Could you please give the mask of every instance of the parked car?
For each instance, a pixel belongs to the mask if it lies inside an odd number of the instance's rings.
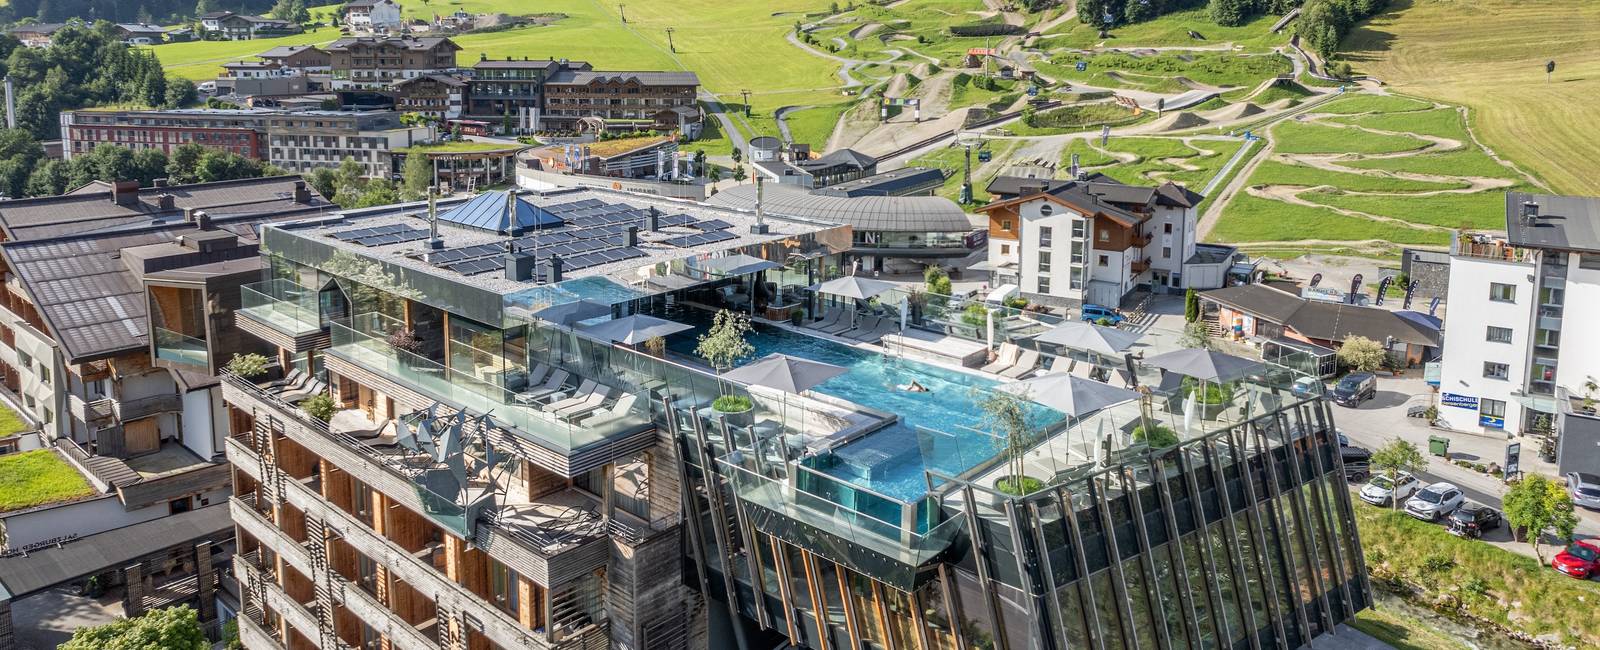
[[[1355,482],[1364,482],[1371,476],[1370,467],[1371,452],[1363,448],[1342,445],[1340,450],[1345,474],[1348,481]]]
[[[1084,304],[1081,309],[1081,321],[1097,322],[1103,319],[1108,319],[1114,327],[1123,323],[1124,317],[1118,310],[1108,307],[1092,304]]]
[[[1484,531],[1496,529],[1501,525],[1502,519],[1499,512],[1487,506],[1473,502],[1467,502],[1451,513],[1447,521],[1449,532],[1461,537],[1472,538],[1480,538]]]
[[[1408,473],[1400,472],[1394,481],[1383,475],[1374,476],[1364,485],[1359,494],[1360,498],[1374,505],[1386,506],[1396,499],[1403,500],[1409,498],[1420,487],[1420,481]]]
[[[1552,567],[1561,572],[1570,576],[1586,580],[1600,570],[1600,546],[1591,541],[1574,541],[1552,559]]]
[[[1295,380],[1291,387],[1292,394],[1298,397],[1309,397],[1321,394],[1325,389],[1318,378],[1308,377],[1300,377]]]
[[[1566,476],[1568,490],[1575,505],[1593,509],[1600,509],[1600,475],[1584,472],[1570,472]]]
[[[1429,410],[1434,407],[1427,405],[1415,405],[1408,408],[1406,414],[1408,418],[1422,418],[1427,417]]]
[[[1359,372],[1347,375],[1336,384],[1332,392],[1333,401],[1340,405],[1353,408],[1357,407],[1362,403],[1376,396],[1376,377],[1373,373]]]
[[[1405,504],[1405,511],[1416,518],[1428,521],[1435,521],[1454,512],[1464,501],[1464,495],[1459,488],[1450,483],[1440,482],[1428,486],[1411,497]]]

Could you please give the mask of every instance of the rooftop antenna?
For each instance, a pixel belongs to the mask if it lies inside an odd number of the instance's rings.
[[[764,221],[763,202],[763,175],[757,174],[755,178],[756,188],[756,200],[755,204],[756,218],[756,224],[751,226],[750,231],[753,234],[766,234],[770,231]]]
[[[430,238],[427,242],[427,248],[431,250],[441,250],[444,245],[443,240],[440,238],[438,230],[438,218],[436,204],[436,199],[438,195],[438,186],[430,186],[428,189],[428,216],[430,228]]]

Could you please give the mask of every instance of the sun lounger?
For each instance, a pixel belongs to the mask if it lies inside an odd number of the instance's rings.
[[[575,389],[564,394],[560,391],[553,392],[541,397],[536,400],[543,403],[541,409],[549,413],[551,404],[577,398],[581,398],[594,391],[600,385],[592,379],[583,379]]]
[[[850,328],[833,334],[847,339],[850,335],[868,331],[879,326],[884,318],[877,316],[869,316],[863,318],[858,321],[856,327]]]
[[[279,392],[278,397],[284,401],[292,403],[309,398],[315,395],[325,393],[328,389],[327,384],[320,380],[311,380],[302,389]]]
[[[865,342],[874,343],[878,341],[885,335],[893,331],[897,328],[897,323],[892,319],[886,319],[881,320],[877,326],[870,329],[853,332],[845,334],[844,336],[851,339]]]
[[[1008,369],[1015,365],[1018,357],[1021,351],[1017,346],[1011,343],[1003,343],[998,350],[997,357],[994,362],[980,368],[981,372],[992,373],[998,373]]]
[[[543,382],[538,386],[518,394],[515,399],[521,403],[530,404],[539,398],[559,391],[570,375],[566,370],[557,369]]]
[[[597,427],[622,418],[628,415],[633,409],[639,399],[637,394],[629,393],[620,397],[609,407],[568,416],[569,420],[581,426],[590,427]]]
[[[564,417],[575,413],[582,412],[585,408],[592,410],[601,406],[612,390],[611,386],[601,385],[596,385],[594,389],[587,393],[578,394],[573,397],[546,405],[544,410],[559,417]]]
[[[1012,367],[998,373],[1000,376],[1013,379],[1018,379],[1034,371],[1038,365],[1040,357],[1040,353],[1035,350],[1024,350],[1018,358],[1017,363]]]
[[[811,323],[805,326],[815,329],[821,329],[837,325],[840,318],[843,314],[843,310],[835,309],[826,312],[821,320]]]
[[[311,377],[301,369],[295,369],[283,378],[265,384],[264,387],[270,390],[282,389],[291,390],[297,390],[302,387]]]
[[[854,315],[845,312],[832,326],[818,328],[821,332],[829,334],[837,334],[852,329],[863,320],[866,316]]]

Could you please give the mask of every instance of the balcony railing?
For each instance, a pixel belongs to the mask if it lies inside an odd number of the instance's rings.
[[[129,400],[113,401],[112,406],[115,414],[119,420],[125,422],[142,418],[157,413],[182,411],[182,400],[180,394],[170,393]]]
[[[1149,269],[1152,264],[1148,258],[1133,261],[1130,265],[1130,270],[1135,274],[1143,273]]]
[[[237,312],[292,336],[299,336],[319,331],[324,325],[320,312],[318,292],[284,279],[275,279],[241,286],[241,309]]]
[[[162,328],[156,326],[153,330],[156,341],[156,355],[158,359],[179,363],[203,366],[209,365],[208,353],[205,341],[200,339]]]
[[[471,374],[447,366],[439,362],[391,346],[383,336],[384,327],[374,314],[363,314],[344,321],[331,322],[332,345],[330,352],[364,368],[384,375],[401,385],[476,413],[489,413],[496,420],[527,434],[569,450],[644,426],[650,420],[645,400],[640,400],[629,413],[595,426],[579,426],[542,411],[537,405],[517,402],[518,391],[505,389],[490,377]]]

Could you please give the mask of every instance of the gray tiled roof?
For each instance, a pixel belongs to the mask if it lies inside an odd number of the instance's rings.
[[[460,46],[455,44],[451,39],[442,37],[398,38],[377,39],[366,37],[348,37],[338,39],[325,48],[330,52],[348,49],[351,45],[362,44],[374,46],[383,44],[411,50],[424,51],[431,50],[442,44],[447,44],[453,49],[460,50]]]
[[[891,197],[881,196],[845,197],[816,194],[804,188],[769,183],[765,186],[762,201],[764,212],[850,225],[858,229],[893,232],[969,232],[974,228],[964,211],[952,201],[939,197]],[[753,211],[755,204],[755,188],[754,184],[737,186],[720,192],[708,200],[707,204]]]
[[[1440,343],[1439,333],[1414,320],[1399,316],[1396,312],[1380,308],[1310,300],[1261,284],[1250,284],[1207,291],[1200,294],[1203,298],[1244,311],[1287,326],[1308,338],[1341,342],[1352,337],[1361,336],[1380,342],[1391,336],[1402,343],[1437,347]]]
[[[311,216],[331,206],[313,192],[311,203],[294,203],[291,195],[297,175],[141,190],[141,204],[126,207],[113,202],[109,191],[10,201],[0,205],[0,223],[10,240],[0,245],[0,254],[32,300],[50,332],[73,363],[147,345],[146,303],[142,286],[119,258],[125,248],[176,241],[177,236],[195,230],[195,226],[182,220],[182,207],[203,208],[220,227],[253,239],[252,225],[264,221]],[[178,209],[163,211],[154,208],[156,194],[171,193]]]
[[[1509,241],[1517,246],[1571,250],[1594,253],[1600,251],[1600,198],[1509,192],[1506,196],[1506,226]],[[1521,214],[1525,202],[1538,203],[1539,218],[1530,224],[1522,221]]]

